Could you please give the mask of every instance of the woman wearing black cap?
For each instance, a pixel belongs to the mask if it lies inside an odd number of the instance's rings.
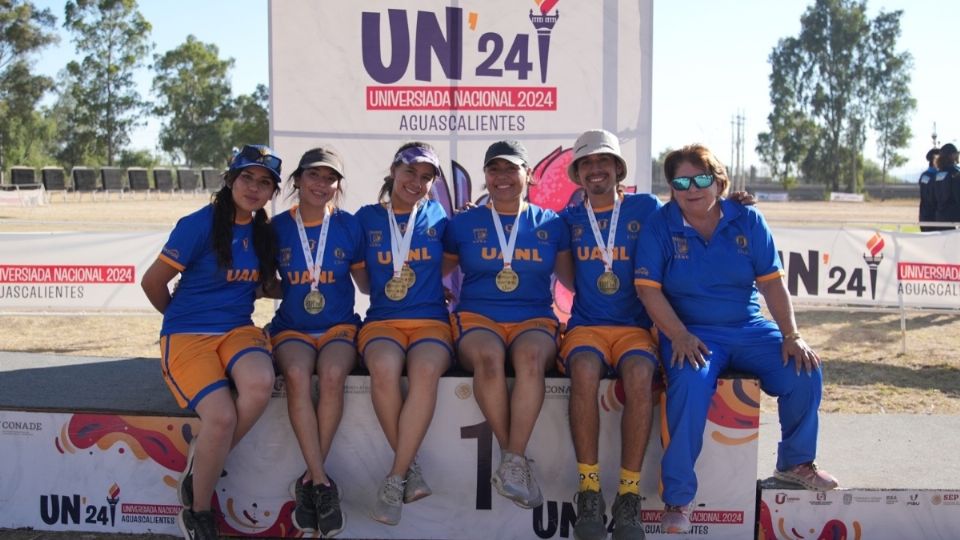
[[[936,221],[936,203],[934,189],[934,181],[938,171],[935,165],[936,159],[939,153],[939,149],[933,148],[927,152],[926,157],[928,163],[928,167],[921,175],[919,179],[920,194],[919,213],[919,222],[931,222]],[[920,226],[921,232],[926,232],[939,229],[932,226]]]
[[[545,373],[555,362],[559,339],[559,323],[552,309],[551,276],[556,270],[563,283],[572,289],[572,261],[568,228],[556,213],[523,201],[526,189],[533,179],[526,150],[519,141],[500,141],[488,147],[484,162],[485,181],[491,199],[487,205],[462,212],[450,220],[444,240],[445,270],[459,265],[464,274],[460,300],[450,319],[461,366],[474,374],[473,388],[477,403],[501,447],[501,462],[491,480],[498,492],[522,508],[533,508],[542,504],[543,497],[530,467],[525,451],[544,400]],[[512,365],[516,380],[511,393],[507,390],[506,361]]]
[[[953,143],[947,143],[941,147],[936,163],[938,168],[934,181],[934,193],[936,201],[936,222],[950,222],[955,223],[960,222],[960,166],[958,166],[958,149]],[[955,226],[940,227],[939,230],[953,230]]]
[[[141,285],[152,305],[164,315],[160,339],[162,371],[166,383],[180,406],[194,410],[200,418],[200,431],[190,439],[186,466],[180,478],[178,496],[183,507],[176,522],[186,538],[213,539],[219,537],[210,501],[230,450],[249,430],[267,407],[275,381],[269,343],[264,334],[251,320],[257,287],[270,285],[276,274],[276,243],[263,207],[279,189],[281,162],[266,145],[247,145],[234,157],[224,178],[224,185],[214,196],[213,203],[179,220],[159,256],[143,276]],[[172,296],[167,285],[180,273],[179,283]],[[236,387],[236,399],[230,391],[231,383]]]
[[[367,277],[363,269],[362,232],[357,218],[339,208],[342,197],[344,172],[342,159],[334,149],[324,147],[309,150],[303,154],[297,168],[290,177],[299,199],[298,205],[275,217],[272,224],[278,240],[278,265],[281,278],[282,301],[270,326],[274,356],[283,374],[286,386],[289,417],[308,470],[292,483],[291,491],[296,503],[292,516],[294,525],[302,531],[318,531],[322,537],[332,537],[344,529],[345,518],[340,507],[338,487],[326,472],[324,464],[342,416],[345,380],[356,364],[355,338],[360,320],[354,309],[354,280],[363,292],[367,287]],[[313,407],[311,378],[316,373],[319,381],[319,402]]]

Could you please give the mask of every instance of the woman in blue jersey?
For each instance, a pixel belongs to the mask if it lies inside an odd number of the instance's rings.
[[[178,525],[187,538],[217,538],[217,529],[210,503],[229,451],[250,429],[268,405],[275,377],[267,338],[251,319],[257,287],[269,285],[276,275],[276,242],[263,208],[279,188],[281,160],[266,146],[246,145],[234,158],[224,178],[224,185],[214,196],[213,203],[179,220],[159,256],[142,277],[142,286],[152,305],[163,315],[160,344],[163,377],[178,403],[197,412],[201,427],[190,443],[188,460],[177,493],[184,508],[178,516]],[[167,285],[179,274],[181,278],[172,296]],[[230,389],[231,382],[238,391],[234,399]]]
[[[342,416],[345,380],[356,364],[355,338],[360,320],[354,309],[354,280],[362,291],[366,289],[366,274],[363,270],[362,234],[357,218],[339,208],[343,190],[344,167],[340,156],[334,149],[321,147],[305,151],[290,179],[298,195],[299,204],[274,218],[272,224],[278,240],[278,267],[281,277],[282,301],[270,326],[274,356],[283,374],[287,392],[288,413],[307,468],[306,472],[293,482],[291,490],[296,503],[293,513],[293,524],[302,531],[318,531],[322,537],[333,537],[345,527],[338,487],[326,472],[324,464]],[[315,408],[312,397],[312,377],[315,373],[319,382],[319,400]]]
[[[439,378],[451,366],[452,342],[441,277],[443,254],[442,240],[448,218],[442,206],[428,197],[441,169],[439,160],[431,145],[413,141],[400,147],[393,158],[379,195],[379,202],[362,208],[356,213],[366,238],[365,261],[370,283],[371,303],[358,339],[358,347],[371,377],[371,395],[376,415],[394,455],[392,466],[380,488],[370,514],[373,519],[392,526],[399,522],[403,503],[410,503],[430,495],[431,491],[415,458],[434,414]],[[408,382],[407,396],[403,395],[400,378],[405,368]]]
[[[552,309],[551,276],[556,270],[564,283],[571,287],[572,261],[568,228],[557,214],[524,201],[524,193],[533,176],[526,150],[519,141],[501,141],[489,146],[484,159],[485,186],[489,193],[489,204],[460,213],[451,220],[444,238],[445,270],[451,270],[459,264],[464,276],[459,303],[450,320],[461,366],[474,374],[474,391],[478,405],[500,444],[501,462],[491,480],[498,492],[524,509],[539,506],[544,499],[524,453],[544,400],[546,371],[554,364],[559,340],[559,323]],[[512,393],[507,390],[506,368],[508,359],[516,376]]]
[[[661,475],[665,508],[661,522],[666,533],[684,533],[690,530],[690,512],[698,486],[694,466],[701,449],[706,418],[719,374],[729,368],[758,375],[763,391],[778,397],[782,437],[774,477],[813,490],[825,491],[837,487],[837,480],[814,465],[817,445],[818,411],[822,390],[820,358],[800,336],[783,278],[782,266],[768,226],[759,212],[723,198],[730,184],[725,169],[707,147],[691,145],[670,153],[664,163],[666,178],[670,179],[672,200],[647,221],[638,240],[635,280],[641,299],[660,332],[660,353],[667,380],[666,418],[670,441],[664,451]],[[764,318],[759,305],[759,294],[763,295],[774,321]]]

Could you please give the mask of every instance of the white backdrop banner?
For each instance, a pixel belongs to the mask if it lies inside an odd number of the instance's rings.
[[[97,233],[93,232],[72,233],[0,233],[0,310],[49,311],[104,311],[153,310],[139,284],[142,274],[156,258],[168,236],[168,232]]]
[[[445,177],[435,188],[437,197],[450,209],[481,196],[483,155],[490,142],[509,138],[522,140],[528,149],[539,183],[530,193],[530,201],[557,210],[567,203],[574,187],[564,174],[574,140],[584,130],[601,127],[619,134],[630,173],[627,182],[649,192],[653,0],[586,2],[567,0],[491,0],[467,2],[452,0],[412,0],[329,2],[310,0],[270,1],[271,142],[293,170],[297,159],[309,147],[332,144],[345,156],[346,210],[373,202],[398,146],[415,139],[435,145],[444,163]],[[290,205],[284,198],[277,205]]]
[[[787,286],[795,303],[844,304],[897,307],[902,299],[903,306],[956,309],[960,306],[960,231],[929,233],[901,233],[868,229],[853,229],[785,228],[773,227],[773,233],[787,276]]]
[[[760,506],[760,529],[757,538],[761,540],[796,540],[802,538],[835,539],[890,538],[956,539],[960,530],[960,490],[879,490],[847,489],[821,493],[762,486]]]
[[[441,378],[436,413],[418,457],[434,495],[403,507],[402,521],[395,527],[384,526],[366,517],[380,484],[391,466],[391,453],[372,410],[369,377],[352,375],[347,381],[344,415],[325,467],[341,488],[347,523],[342,538],[518,538],[571,538],[577,512],[572,500],[577,487],[577,469],[568,427],[569,380],[547,378],[545,403],[527,449],[546,501],[540,508],[524,511],[497,494],[489,482],[500,456],[496,441],[477,407],[470,378],[448,377]],[[176,534],[177,479],[186,462],[187,442],[198,425],[192,418],[0,411],[0,528],[28,527],[40,530]],[[759,386],[755,380],[721,380],[710,412],[697,471],[700,487],[693,519],[693,536],[736,539],[752,537],[755,524]],[[260,421],[230,455],[213,501],[223,534],[243,536],[294,537],[300,533],[292,527],[290,484],[305,468],[288,419],[281,381],[278,390]],[[598,398],[601,408],[600,456],[602,483],[610,505],[616,492],[619,470],[619,426],[624,394],[621,384],[604,380]],[[661,452],[658,405],[642,477],[643,517],[649,538],[658,538],[662,504],[657,493]]]

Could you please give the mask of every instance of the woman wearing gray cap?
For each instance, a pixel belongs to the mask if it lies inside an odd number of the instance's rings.
[[[342,199],[344,171],[342,159],[336,151],[326,146],[306,151],[290,178],[300,203],[272,220],[279,244],[280,291],[270,291],[283,299],[270,326],[274,356],[283,374],[286,385],[289,417],[308,470],[292,483],[291,492],[295,499],[292,521],[300,531],[318,531],[322,537],[332,537],[344,529],[345,517],[341,511],[339,490],[323,466],[342,416],[345,380],[356,364],[355,338],[360,320],[354,309],[354,280],[363,292],[367,287],[367,277],[363,269],[362,232],[356,217],[338,207]],[[319,381],[319,402],[313,407],[311,378],[316,373]]]
[[[474,374],[474,392],[478,405],[500,444],[501,462],[491,480],[498,492],[522,508],[534,508],[543,503],[542,493],[532,473],[525,451],[544,400],[546,371],[554,364],[559,340],[559,323],[552,309],[551,275],[556,271],[566,285],[572,288],[572,263],[568,228],[555,212],[527,203],[523,197],[533,177],[526,150],[519,141],[499,141],[488,147],[484,162],[485,184],[489,194],[489,204],[460,213],[451,220],[444,239],[444,267],[450,271],[459,264],[464,276],[459,304],[450,319],[461,366]],[[516,377],[512,393],[508,391],[505,364],[509,361]]]

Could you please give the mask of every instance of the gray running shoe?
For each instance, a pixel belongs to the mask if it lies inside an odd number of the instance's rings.
[[[432,490],[426,482],[422,474],[422,470],[417,462],[413,461],[405,476],[404,492],[403,503],[408,504],[417,501],[432,494]]]
[[[315,499],[315,508],[317,523],[317,530],[322,538],[332,538],[341,532],[345,527],[346,518],[341,509],[340,504],[341,496],[338,487],[332,478],[327,474],[330,485],[316,484],[312,486]]]
[[[607,536],[607,530],[604,522],[605,502],[601,492],[589,490],[577,492],[574,497],[577,507],[577,518],[575,523],[573,536],[577,540],[604,540]]]
[[[379,522],[389,525],[395,525],[399,523],[401,515],[404,492],[404,480],[400,475],[387,476],[379,491],[373,508],[370,513],[371,518]]]
[[[662,532],[669,534],[683,534],[688,533],[691,527],[690,517],[694,505],[691,503],[686,505],[675,505],[665,504],[661,520]]]
[[[641,503],[639,495],[635,494],[620,495],[618,494],[615,499],[612,509],[612,518],[614,522],[613,540],[645,540],[645,535],[640,511],[641,509]]]
[[[219,540],[217,524],[214,515],[212,511],[203,511],[195,512],[188,508],[183,508],[177,516],[177,523],[185,539],[190,540]]]
[[[295,507],[292,513],[292,521],[294,526],[299,530],[305,532],[313,532],[317,530],[316,495],[316,491],[311,482],[304,483],[303,480],[307,473],[305,472],[290,485],[290,492],[295,502]]]
[[[533,478],[528,459],[523,456],[504,451],[501,463],[491,480],[498,493],[514,502],[518,506],[525,509],[534,508],[542,504],[543,500],[541,491],[535,479]]]

